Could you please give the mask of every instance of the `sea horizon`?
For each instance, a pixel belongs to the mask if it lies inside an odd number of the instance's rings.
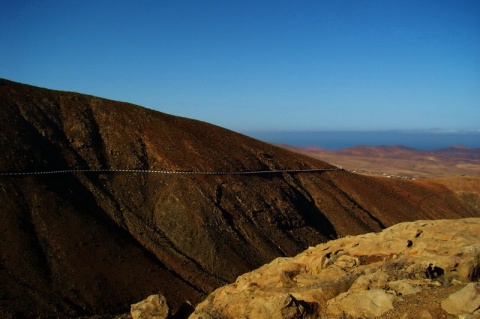
[[[258,131],[240,132],[251,137],[268,143],[277,144],[282,144],[300,147],[312,146],[319,147],[329,150],[337,150],[361,145],[372,146],[387,146],[400,145],[420,150],[429,150],[438,149],[455,146],[461,146],[469,148],[480,148],[480,131],[399,131],[392,130],[388,131],[287,131],[283,132],[265,131]]]

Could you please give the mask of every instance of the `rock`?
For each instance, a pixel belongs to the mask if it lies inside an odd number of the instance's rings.
[[[468,260],[457,267],[457,271],[461,280],[467,282],[472,281],[476,281],[480,279],[480,248],[474,249],[471,248],[475,246],[469,246],[463,248],[461,253],[463,257]]]
[[[366,275],[361,276],[355,280],[354,284],[350,287],[349,291],[361,290],[378,289],[383,289],[387,287],[388,278],[388,274],[382,271],[379,271],[374,273]]]
[[[131,305],[131,315],[133,319],[165,319],[169,317],[169,308],[167,304],[166,298],[162,295],[151,295],[146,299],[138,303]]]
[[[363,317],[369,317],[380,316],[388,311],[393,309],[393,302],[400,299],[394,295],[386,293],[384,290],[378,289],[372,289],[372,290],[349,292],[343,293],[327,302],[327,315],[333,317],[339,317],[345,315],[351,316],[356,318]]]
[[[443,301],[441,305],[444,310],[451,314],[459,315],[464,314],[471,314],[475,311],[480,308],[480,285],[479,281],[474,283],[470,283],[463,288],[457,292],[451,295]]]
[[[195,312],[188,318],[191,319],[214,319],[210,314],[203,312],[198,312],[200,313]]]
[[[437,318],[439,314],[445,314],[440,305],[436,291],[444,291],[450,287],[452,282],[465,284],[479,272],[480,249],[477,249],[480,230],[480,217],[458,220],[421,221],[399,224],[377,233],[346,237],[313,247],[292,258],[278,258],[254,271],[242,275],[233,283],[220,288],[211,293],[206,300],[198,304],[191,318],[199,319],[222,318],[326,318],[342,317],[359,318],[381,316],[387,312],[391,318]],[[470,289],[470,294],[460,295],[476,301]],[[479,306],[474,304],[469,310],[470,315]],[[407,295],[422,294],[418,299]],[[410,247],[406,244],[409,239],[414,243]],[[404,303],[413,301],[412,308]],[[403,299],[402,307],[397,307]],[[400,312],[407,309],[408,313]]]
[[[414,286],[407,281],[409,280],[400,280],[398,281],[393,281],[388,283],[388,287],[392,290],[394,290],[397,294],[398,295],[408,295],[417,293],[421,291],[421,288]]]
[[[271,296],[265,295],[265,296],[252,299],[249,304],[237,303],[238,304],[232,303],[224,306],[228,309],[228,318],[232,318],[281,319],[294,319],[307,318],[313,311],[312,306],[307,303],[298,301],[296,298],[289,294],[276,294]],[[195,313],[190,316],[190,319],[204,319],[217,318],[217,316],[212,315],[206,311],[195,311]],[[218,317],[223,317],[223,315],[219,315]]]
[[[358,257],[354,257],[347,255],[341,255],[333,264],[341,268],[352,268],[359,265],[360,264],[359,261]]]
[[[424,309],[419,311],[415,310],[409,311],[402,316],[401,319],[434,319],[434,316],[427,310]]]

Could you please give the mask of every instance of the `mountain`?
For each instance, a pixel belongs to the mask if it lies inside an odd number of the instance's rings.
[[[363,146],[363,145],[337,150],[329,150],[312,147],[296,147],[285,145],[281,145],[281,147],[320,159],[343,167],[349,170],[359,172],[380,175],[388,175],[408,178],[425,177],[431,178],[453,176],[467,175],[472,176],[480,176],[480,149],[475,149],[457,146],[433,150],[419,150],[399,145],[387,146]]]
[[[455,218],[477,216],[479,212],[446,187],[435,184],[422,184],[358,175],[342,170],[302,172],[281,172],[277,170],[336,169],[330,164],[276,147],[207,123],[173,116],[129,104],[77,93],[49,90],[1,79],[0,84],[0,145],[1,149],[0,198],[1,207],[0,258],[0,315],[5,318],[104,316],[128,311],[131,304],[157,292],[165,295],[176,318],[190,312],[198,302],[217,287],[233,281],[238,276],[282,256],[292,256],[313,245],[340,237],[377,231],[400,222],[421,219]],[[264,171],[260,174],[195,174],[195,172],[241,172]]]

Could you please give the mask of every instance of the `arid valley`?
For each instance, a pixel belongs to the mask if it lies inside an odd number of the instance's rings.
[[[344,168],[355,173],[366,174],[388,177],[413,179],[420,178],[437,178],[457,176],[480,176],[480,149],[473,149],[460,146],[453,146],[441,149],[429,150],[419,150],[399,145],[389,146],[359,146],[337,150],[328,150],[316,147],[296,147],[285,145],[278,145],[278,146],[319,159]]]
[[[480,304],[476,306],[480,273],[480,230],[479,151],[459,148],[427,152],[395,147],[371,148],[362,147],[335,152],[271,145],[205,122],[170,115],[131,104],[78,93],[51,90],[0,79],[0,146],[2,151],[0,185],[1,221],[0,244],[0,317],[5,318],[127,318],[151,318],[168,304],[162,318],[363,318],[367,317],[414,318],[413,310],[421,310],[423,318],[476,318]],[[153,295],[164,298],[134,311],[130,306]],[[462,308],[454,295],[461,292],[473,297],[472,305]]]
[[[336,151],[323,149],[316,147],[296,147],[285,145],[277,145],[283,148],[319,159],[343,168],[354,173],[387,178],[409,180],[419,184],[440,184],[461,196],[465,197],[466,202],[472,205],[476,210],[480,209],[480,203],[477,198],[480,194],[480,149],[474,149],[458,146],[454,146],[442,149],[432,150],[419,150],[398,145],[390,146],[359,146]]]

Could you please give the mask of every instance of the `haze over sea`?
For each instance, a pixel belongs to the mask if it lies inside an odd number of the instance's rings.
[[[388,146],[395,145],[401,145],[421,150],[429,150],[443,148],[453,146],[462,146],[470,148],[480,148],[480,131],[459,131],[455,132],[435,131],[338,131],[294,132],[244,132],[244,134],[269,143],[280,144],[303,147],[308,146],[315,146],[331,150],[336,150],[360,145],[377,146],[384,145]]]

